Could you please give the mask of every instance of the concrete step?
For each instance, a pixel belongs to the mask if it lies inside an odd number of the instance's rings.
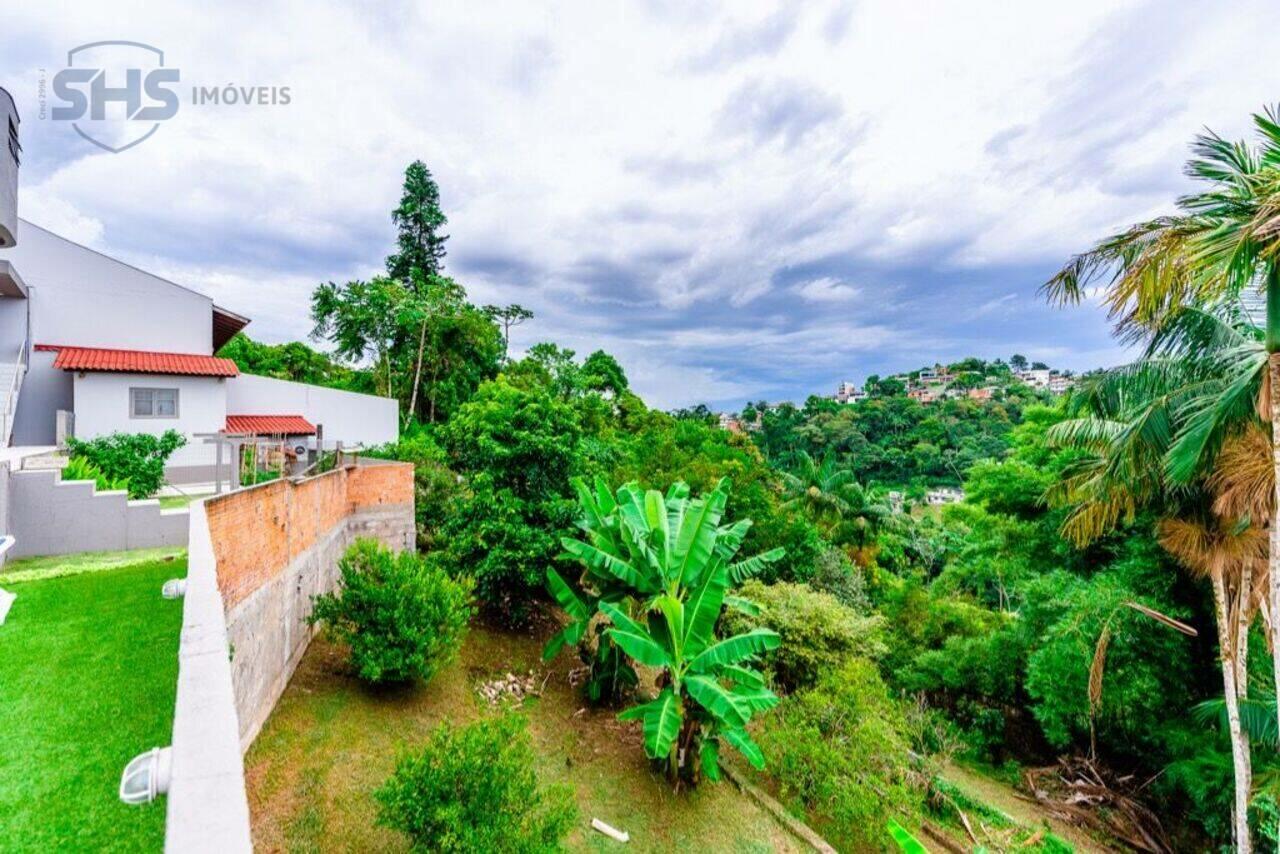
[[[59,470],[65,467],[69,461],[68,457],[58,454],[47,454],[43,455],[27,457],[22,460],[22,470],[27,471]]]

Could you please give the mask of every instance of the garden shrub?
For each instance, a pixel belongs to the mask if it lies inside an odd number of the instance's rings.
[[[778,781],[783,798],[804,808],[833,845],[841,850],[862,851],[883,849],[885,818],[893,817],[902,822],[921,811],[922,793],[909,768],[907,727],[902,710],[891,698],[873,662],[852,656],[838,669],[827,671],[816,686],[785,698],[772,715],[763,718],[757,741],[770,757],[770,774]]]
[[[458,728],[444,722],[433,732],[422,752],[401,758],[392,777],[374,794],[379,804],[379,823],[409,835],[414,851],[463,852],[491,851],[518,854],[561,850],[561,841],[576,819],[577,810],[567,786],[539,787],[533,768],[534,754],[523,718],[513,712]]]
[[[100,491],[117,490],[128,490],[129,486],[127,479],[110,479],[95,465],[83,457],[76,457],[68,460],[67,465],[61,470],[61,479],[65,481],[94,481],[95,489]]]
[[[155,494],[164,482],[164,465],[171,455],[186,444],[186,437],[172,429],[159,436],[145,433],[116,433],[88,440],[68,439],[68,447],[72,459],[81,458],[96,466],[109,481],[127,481],[130,499],[147,498]]]
[[[339,590],[316,597],[310,623],[322,622],[336,639],[349,645],[352,668],[360,678],[372,683],[404,682],[417,678],[428,680],[458,651],[473,612],[469,579],[454,579],[433,562],[411,551],[395,553],[373,539],[361,539],[351,546],[339,564],[341,575]]]
[[[776,686],[788,692],[813,685],[827,669],[836,667],[849,656],[878,657],[883,653],[883,618],[878,616],[861,616],[829,594],[812,590],[808,585],[783,582],[767,585],[753,578],[742,586],[739,594],[759,605],[759,614],[751,615],[735,610],[727,611],[723,621],[726,632],[733,634],[760,628],[771,629],[781,635],[781,647],[768,653],[765,662]]]

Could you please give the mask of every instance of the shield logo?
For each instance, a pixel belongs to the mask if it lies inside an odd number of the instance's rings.
[[[52,109],[52,119],[71,121],[73,129],[85,140],[109,152],[119,153],[137,145],[154,135],[162,122],[176,114],[179,100],[174,86],[179,80],[179,70],[165,66],[163,50],[139,42],[112,40],[85,44],[68,51],[68,67],[54,76],[53,90],[66,104]]]

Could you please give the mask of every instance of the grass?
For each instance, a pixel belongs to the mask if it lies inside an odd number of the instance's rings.
[[[256,851],[408,850],[405,837],[375,825],[376,809],[371,793],[389,777],[399,753],[415,748],[440,721],[465,722],[490,712],[491,708],[476,692],[475,686],[508,673],[535,672],[543,693],[518,707],[527,718],[544,783],[567,783],[575,790],[580,822],[566,842],[575,851],[619,850],[625,847],[588,829],[594,816],[632,834],[627,851],[702,850],[740,852],[794,851],[802,847],[766,813],[726,781],[675,794],[662,776],[653,774],[643,753],[638,725],[618,723],[614,711],[586,709],[567,676],[578,661],[568,651],[545,667],[540,661],[541,638],[503,632],[476,625],[470,631],[458,661],[443,670],[430,684],[396,691],[370,691],[344,672],[343,650],[317,637],[269,721],[245,759]]]
[[[57,577],[53,567],[41,566],[51,577],[4,585],[18,596],[0,633],[0,851],[127,851],[162,849],[165,813],[163,800],[141,807],[120,803],[117,793],[121,771],[132,756],[170,741],[177,672],[177,652],[182,603],[160,597],[160,585],[168,578],[185,574],[185,560],[169,561],[135,553],[132,565],[100,565]]]
[[[185,549],[169,547],[124,551],[92,552],[73,555],[58,555],[15,559],[0,567],[0,585],[12,585],[18,583],[114,569],[146,562],[174,561],[185,558]],[[169,571],[176,572],[171,562]]]
[[[196,495],[184,495],[167,495],[158,497],[159,504],[161,509],[174,509],[187,507],[193,501],[199,498],[208,497],[204,494]]]

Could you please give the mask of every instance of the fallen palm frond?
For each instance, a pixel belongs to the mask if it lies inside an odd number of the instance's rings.
[[[1126,601],[1124,605],[1142,614],[1190,637],[1198,637],[1198,631],[1193,627],[1163,613],[1134,601]]]
[[[1161,854],[1172,850],[1171,844],[1159,820],[1152,811],[1137,799],[1136,795],[1146,784],[1136,786],[1133,775],[1119,775],[1085,757],[1061,757],[1057,765],[1025,770],[1024,779],[1031,796],[1019,795],[1025,799],[1039,804],[1046,812],[1063,821],[1119,840],[1138,851]]]

